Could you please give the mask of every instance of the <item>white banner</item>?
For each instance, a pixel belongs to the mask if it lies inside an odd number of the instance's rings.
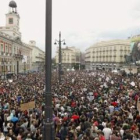
[[[25,63],[23,62],[27,63],[27,56],[23,55],[22,63]]]

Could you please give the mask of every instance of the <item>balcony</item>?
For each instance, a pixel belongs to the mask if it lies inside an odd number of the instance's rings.
[[[90,54],[90,52],[86,52],[85,54]]]
[[[90,56],[86,56],[88,57],[84,57],[86,58],[90,58]]]
[[[46,58],[41,56],[36,56],[37,59],[41,59],[44,60]]]
[[[23,55],[19,54],[14,54],[14,56],[13,57],[17,59],[23,59]]]
[[[118,50],[114,49],[113,52],[114,50],[114,52]]]

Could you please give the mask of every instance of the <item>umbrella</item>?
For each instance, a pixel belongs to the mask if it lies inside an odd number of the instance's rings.
[[[11,120],[13,122],[17,122],[19,119],[16,117],[12,117]]]

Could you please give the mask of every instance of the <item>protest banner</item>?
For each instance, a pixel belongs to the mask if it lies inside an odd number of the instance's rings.
[[[21,104],[20,110],[21,108],[21,111],[27,110],[35,108],[35,101],[32,101],[27,103]]]

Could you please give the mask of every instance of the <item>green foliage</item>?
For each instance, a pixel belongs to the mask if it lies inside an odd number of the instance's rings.
[[[131,42],[135,42],[140,41],[140,37],[135,37],[137,38],[131,38],[131,40],[130,38]]]

